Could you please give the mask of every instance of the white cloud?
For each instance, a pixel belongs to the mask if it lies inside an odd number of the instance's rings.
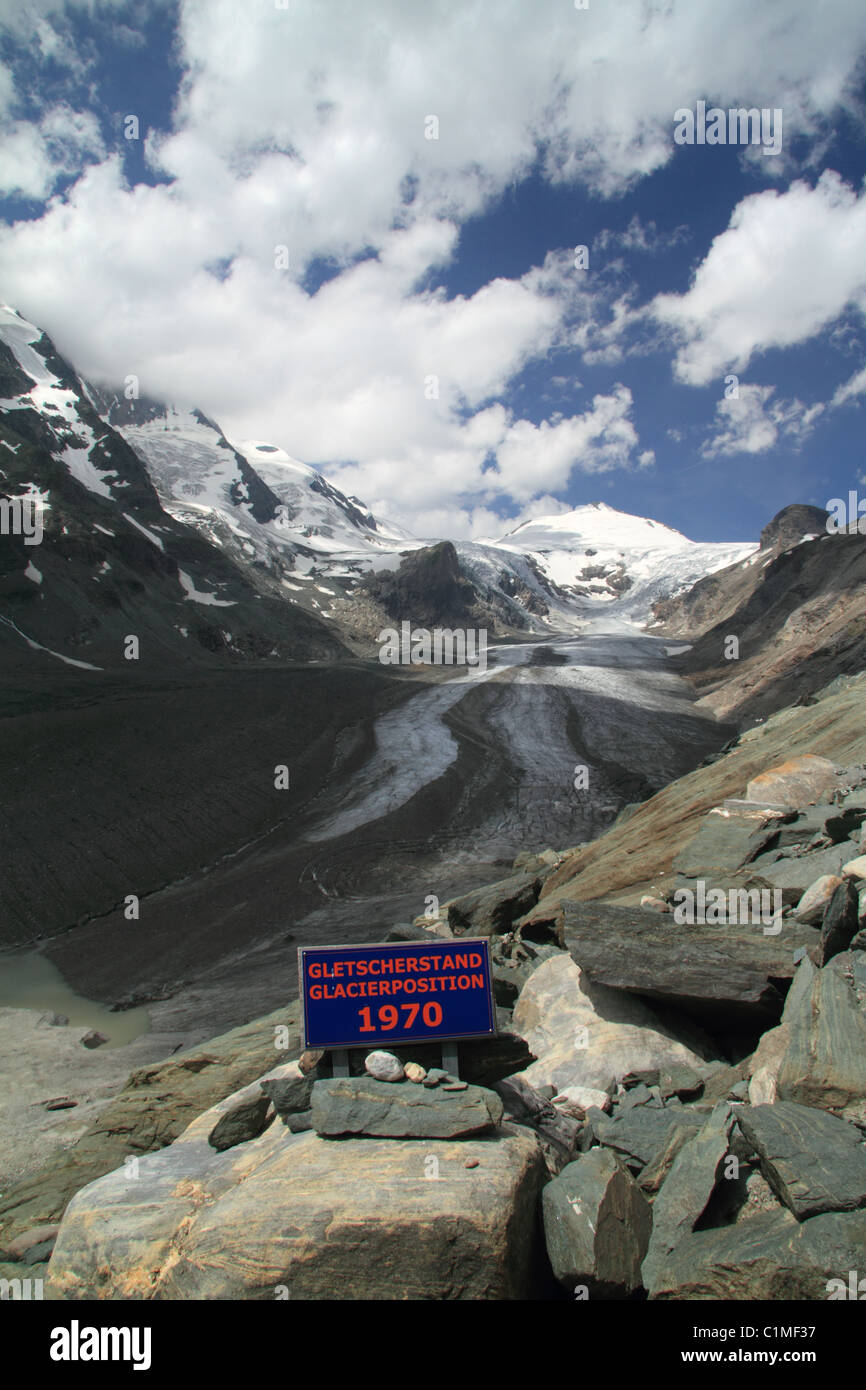
[[[434,516],[462,496],[470,530],[487,525],[493,500],[512,496],[519,505],[565,486],[574,466],[593,472],[653,463],[637,436],[627,387],[576,401],[572,417],[536,422],[521,419],[502,400],[518,372],[564,345],[581,350],[588,362],[618,362],[634,312],[630,298],[574,271],[568,252],[552,246],[542,266],[451,300],[423,289],[426,276],[453,256],[461,224],[540,161],[549,180],[581,180],[594,193],[617,194],[673,157],[673,112],[701,97],[785,106],[785,130],[818,135],[852,79],[866,35],[866,14],[859,0],[840,0],[827,10],[808,0],[788,0],[782,26],[771,8],[740,0],[716,7],[624,0],[578,12],[567,0],[470,0],[374,0],[292,1],[285,11],[268,1],[180,0],[177,53],[185,74],[170,131],[146,135],[145,154],[167,183],[129,188],[118,151],[101,151],[92,115],[72,112],[13,128],[6,178],[31,196],[45,196],[60,173],[94,160],[67,195],[48,204],[43,217],[0,231],[0,270],[6,295],[54,336],[60,348],[92,377],[115,382],[135,372],[144,391],[198,405],[236,436],[268,437],[300,457],[327,467],[350,492],[403,517]],[[95,0],[36,0],[10,16],[18,38],[30,33],[47,54],[75,7],[102,14]],[[302,288],[311,262],[334,257],[340,272],[313,296]],[[673,328],[701,317],[697,300],[684,296],[667,320]],[[704,368],[739,332],[709,327]],[[135,7],[116,3],[110,17],[116,38],[135,21]],[[625,238],[651,250],[660,234],[632,222]],[[290,270],[275,270],[274,247],[289,247]],[[723,324],[749,308],[747,286]],[[425,140],[425,120],[437,116],[439,139]],[[430,376],[439,377],[439,398],[424,395]]]
[[[38,124],[20,121],[9,123],[0,132],[0,192],[17,194],[40,201],[52,192],[60,176],[76,173],[86,159],[100,157],[105,153],[97,119],[89,112],[73,112],[67,105],[57,105],[47,112]]]
[[[833,323],[851,305],[866,313],[866,191],[857,192],[833,171],[826,171],[814,188],[798,181],[782,194],[773,189],[747,197],[736,206],[727,231],[716,237],[685,295],[659,294],[650,307],[650,314],[672,332],[680,345],[675,358],[676,377],[692,385],[704,385],[730,368],[742,372],[757,353],[802,343]]]
[[[866,366],[854,374],[845,382],[840,385],[835,392],[831,402],[831,407],[837,407],[866,393]]]
[[[716,435],[704,444],[701,453],[707,458],[740,454],[761,454],[774,447],[782,435],[796,446],[807,437],[824,408],[820,402],[809,407],[796,398],[790,401],[773,400],[775,387],[752,384],[739,384],[737,397],[725,397],[718,402],[716,409]]]

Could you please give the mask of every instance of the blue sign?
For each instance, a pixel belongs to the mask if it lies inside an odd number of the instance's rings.
[[[377,1047],[412,1041],[437,1042],[493,1035],[496,1031],[489,940],[462,938],[458,939],[299,949],[299,977],[304,1045],[309,1048]]]

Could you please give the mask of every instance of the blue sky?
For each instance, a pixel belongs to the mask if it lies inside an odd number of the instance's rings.
[[[855,0],[749,2],[593,0],[583,12],[565,0],[433,0],[415,7],[398,0],[288,0],[92,3],[88,0],[1,4],[0,295],[47,331],[83,374],[106,384],[137,375],[144,393],[204,409],[233,437],[272,440],[419,535],[497,536],[523,519],[595,500],[662,520],[698,540],[751,540],[781,506],[866,490],[863,432],[866,330],[866,12]],[[739,145],[676,145],[674,112],[707,106],[781,109],[783,138],[778,155]],[[138,118],[139,139],[123,138],[128,115]],[[577,245],[589,248],[586,270],[573,263]]]

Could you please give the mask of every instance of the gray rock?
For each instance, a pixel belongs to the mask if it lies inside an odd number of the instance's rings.
[[[783,1001],[774,981],[793,978],[793,952],[798,945],[815,943],[814,930],[786,920],[777,935],[765,935],[758,923],[680,925],[671,917],[646,914],[608,904],[565,902],[563,908],[565,943],[573,959],[593,984],[623,991],[689,1011],[697,1017],[729,1027],[737,1022],[772,1024],[778,1020]]]
[[[789,1026],[788,1041],[776,1075],[777,1097],[832,1111],[857,1123],[866,1124],[866,955],[859,951],[837,954],[824,969],[818,970],[807,960],[800,965],[785,1008],[784,1020]]]
[[[90,1030],[83,1035],[80,1041],[84,1047],[91,1050],[100,1047],[109,1041],[107,1036],[96,1030]]]
[[[221,1152],[257,1137],[263,1132],[270,1120],[271,1102],[267,1095],[258,1095],[240,1101],[222,1115],[210,1133],[209,1140],[211,1147]]]
[[[609,1150],[595,1149],[569,1165],[542,1191],[542,1207],[546,1246],[555,1278],[571,1292],[579,1285],[585,1286],[591,1298],[625,1298],[640,1285],[640,1270],[649,1239],[652,1220],[650,1206],[628,1172]]]
[[[822,966],[841,952],[848,950],[859,925],[859,895],[856,883],[848,877],[835,890],[824,915],[819,942],[812,952],[813,963]]]
[[[774,853],[759,857],[752,866],[771,887],[782,889],[784,904],[793,906],[797,904],[810,886],[819,878],[826,875],[842,876],[841,870],[849,855],[846,846],[835,846],[794,857],[774,858]]]
[[[836,890],[844,882],[839,875],[825,874],[816,879],[805,892],[797,904],[794,913],[797,920],[809,925],[820,925],[823,920],[825,912]]]
[[[312,1117],[314,1130],[321,1136],[368,1135],[373,1137],[454,1139],[485,1133],[495,1128],[503,1118],[503,1103],[494,1092],[472,1086],[463,1091],[445,1091],[441,1086],[431,1090],[408,1083],[381,1082],[372,1078],[349,1077],[315,1082],[312,1094]]]
[[[599,1110],[587,1111],[593,1136],[598,1143],[617,1152],[630,1168],[640,1172],[667,1143],[673,1127],[684,1126],[695,1132],[707,1120],[705,1115],[684,1109],[652,1108],[641,1106],[611,1118]]]
[[[313,1129],[312,1109],[306,1110],[290,1114],[286,1117],[285,1122],[288,1129],[291,1133],[302,1133]]]
[[[826,1301],[831,1294],[834,1280],[847,1280],[849,1271],[866,1268],[866,1212],[820,1215],[799,1224],[786,1208],[758,1214],[732,1226],[706,1230],[686,1236],[658,1269],[652,1299],[678,1300],[771,1301]]]
[[[412,923],[400,923],[395,925],[385,934],[384,941],[391,942],[427,941],[432,940],[432,934],[422,926]]]
[[[691,877],[702,877],[731,874],[753,861],[761,851],[778,837],[781,817],[777,814],[762,816],[729,812],[724,815],[711,810],[704,818],[696,836],[673,860],[673,870]]]
[[[691,1141],[695,1131],[691,1126],[674,1124],[668,1132],[667,1139],[663,1145],[638,1174],[638,1183],[642,1190],[651,1194],[658,1192],[669,1173],[677,1156],[685,1145]]]
[[[803,755],[789,759],[757,776],[748,783],[746,794],[750,801],[766,801],[773,805],[781,805],[798,808],[829,799],[842,785],[834,763],[825,758],[812,755]]]
[[[691,1067],[683,1066],[674,1068],[668,1068],[663,1071],[659,1078],[658,1084],[661,1097],[666,1100],[674,1096],[684,1100],[696,1099],[701,1095],[704,1089],[705,1079]]]
[[[517,919],[529,911],[537,903],[542,880],[536,875],[520,873],[498,882],[481,888],[443,905],[443,911],[447,911],[448,925],[456,932],[485,936],[505,934]]]
[[[284,1120],[291,1114],[309,1109],[315,1076],[302,1073],[297,1062],[290,1062],[272,1070],[260,1083],[261,1089],[273,1104],[278,1115]]]
[[[653,1228],[648,1250],[642,1269],[643,1285],[651,1293],[655,1290],[659,1267],[686,1234],[690,1234],[712,1197],[729,1149],[730,1136],[734,1121],[730,1106],[724,1102],[716,1107],[708,1120],[676,1157],[655,1201],[653,1208]]]
[[[369,1053],[365,1059],[365,1071],[372,1077],[379,1081],[395,1083],[404,1079],[404,1069],[402,1064],[392,1053],[381,1050],[376,1050]]]
[[[758,1153],[762,1172],[779,1199],[800,1219],[834,1211],[851,1211],[866,1206],[866,1147],[857,1128],[849,1123],[824,1111],[781,1100],[774,1104],[744,1109],[738,1116],[739,1127]]]

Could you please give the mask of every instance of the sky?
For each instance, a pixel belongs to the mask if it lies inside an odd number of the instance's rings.
[[[782,506],[866,492],[863,428],[866,380],[866,5],[854,0],[363,0],[0,0],[0,297],[45,330],[85,379],[113,387],[135,376],[142,395],[204,410],[233,440],[267,440],[320,469],[345,492],[420,536],[498,537],[523,520],[595,501],[662,521],[696,540],[752,540]],[[736,110],[766,112],[761,124],[728,115]]]

